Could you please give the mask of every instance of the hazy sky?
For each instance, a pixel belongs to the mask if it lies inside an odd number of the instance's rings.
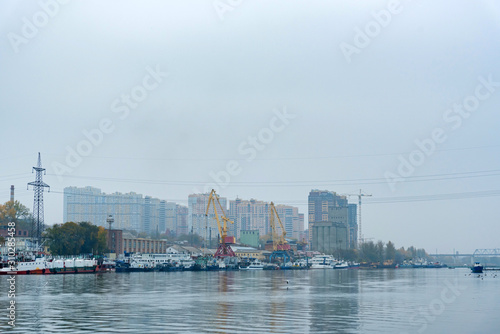
[[[35,179],[31,172],[40,151],[51,191],[45,194],[45,223],[62,223],[64,186],[95,186],[108,193],[132,191],[187,205],[188,194],[201,191],[219,178],[218,194],[233,200],[236,196],[298,206],[307,217],[307,195],[312,188],[331,190],[343,194],[362,191],[374,195],[362,203],[364,237],[396,242],[396,246],[424,247],[431,253],[470,252],[477,248],[499,248],[500,148],[498,131],[500,96],[500,4],[495,1],[233,1],[71,1],[67,3],[48,1],[1,1],[0,6],[0,104],[1,108],[0,203],[8,200],[10,184],[16,186],[16,198],[32,209],[33,193],[25,184]]]

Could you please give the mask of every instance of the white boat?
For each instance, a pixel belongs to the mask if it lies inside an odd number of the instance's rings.
[[[335,269],[347,269],[349,268],[349,264],[345,261],[339,261],[337,262],[333,264],[332,263],[332,268]]]
[[[14,274],[50,274],[83,273],[88,273],[95,272],[98,268],[97,262],[92,259],[52,259],[48,260],[42,257],[43,258],[36,258],[35,261],[20,262],[13,268],[4,268],[0,270],[0,275],[9,273]]]
[[[297,261],[295,261],[292,265],[292,267],[298,268],[296,267],[302,268],[306,268],[308,266],[308,262],[306,260],[302,259],[301,259]]]
[[[193,268],[196,263],[190,258],[188,259],[180,259],[179,263],[178,261],[178,266],[181,267],[186,270],[193,269]]]
[[[256,259],[257,260],[252,261],[248,267],[246,268],[249,270],[263,270],[264,266],[264,264],[260,261]]]
[[[332,267],[332,263],[334,263],[337,261],[330,255],[315,255],[311,260],[311,269],[331,269]]]
[[[348,263],[349,265],[349,269],[359,269],[360,265],[360,263],[354,262],[350,262]]]
[[[36,258],[35,261],[20,262],[11,268],[12,267],[7,267],[0,269],[0,275],[15,274],[46,274],[50,273],[49,268],[49,262],[47,262],[45,258]]]
[[[191,268],[195,263],[189,254],[181,253],[175,253],[153,254],[139,254],[139,253],[131,256],[129,260],[131,268],[154,268],[160,265],[165,264],[171,264],[176,267],[182,266],[185,268]]]

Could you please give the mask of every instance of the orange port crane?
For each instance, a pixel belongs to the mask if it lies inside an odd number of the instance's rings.
[[[279,216],[273,202],[270,202],[270,216],[269,220],[272,231],[273,251],[283,251],[290,250],[290,246],[287,242],[285,238],[286,236],[286,232]],[[275,219],[277,220],[280,226],[281,230],[281,234],[279,234],[277,228]]]
[[[212,205],[217,223],[219,232],[219,245],[217,250],[215,254],[214,253],[214,258],[227,257],[236,257],[235,252],[231,249],[230,244],[234,244],[235,240],[233,236],[227,236],[228,229],[227,224],[229,223],[233,224],[233,222],[225,216],[224,210],[220,203],[219,198],[214,189],[212,189],[211,193],[210,193],[206,210],[206,216],[208,216],[209,210]],[[221,217],[219,218],[217,207],[219,208],[221,213]],[[221,219],[223,223],[221,227]]]

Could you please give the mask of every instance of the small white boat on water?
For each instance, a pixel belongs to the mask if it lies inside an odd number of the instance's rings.
[[[256,259],[257,260],[252,261],[249,265],[244,267],[240,267],[240,270],[262,270],[264,269],[264,265],[260,260]]]
[[[349,268],[349,264],[345,261],[339,261],[337,262],[333,264],[332,263],[332,268],[335,269],[347,269]]]
[[[330,255],[315,255],[311,260],[311,265],[310,269],[331,269],[333,263],[336,263],[336,260]]]
[[[264,268],[264,264],[260,261],[258,260],[256,260],[252,262],[248,267],[249,270],[262,270]]]

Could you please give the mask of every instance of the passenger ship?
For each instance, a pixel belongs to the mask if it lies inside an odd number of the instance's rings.
[[[99,267],[95,259],[52,259],[48,260],[42,256],[33,261],[19,262],[14,267],[7,267],[0,269],[0,275],[16,275],[39,274],[58,274],[81,273],[91,273],[99,271]]]

